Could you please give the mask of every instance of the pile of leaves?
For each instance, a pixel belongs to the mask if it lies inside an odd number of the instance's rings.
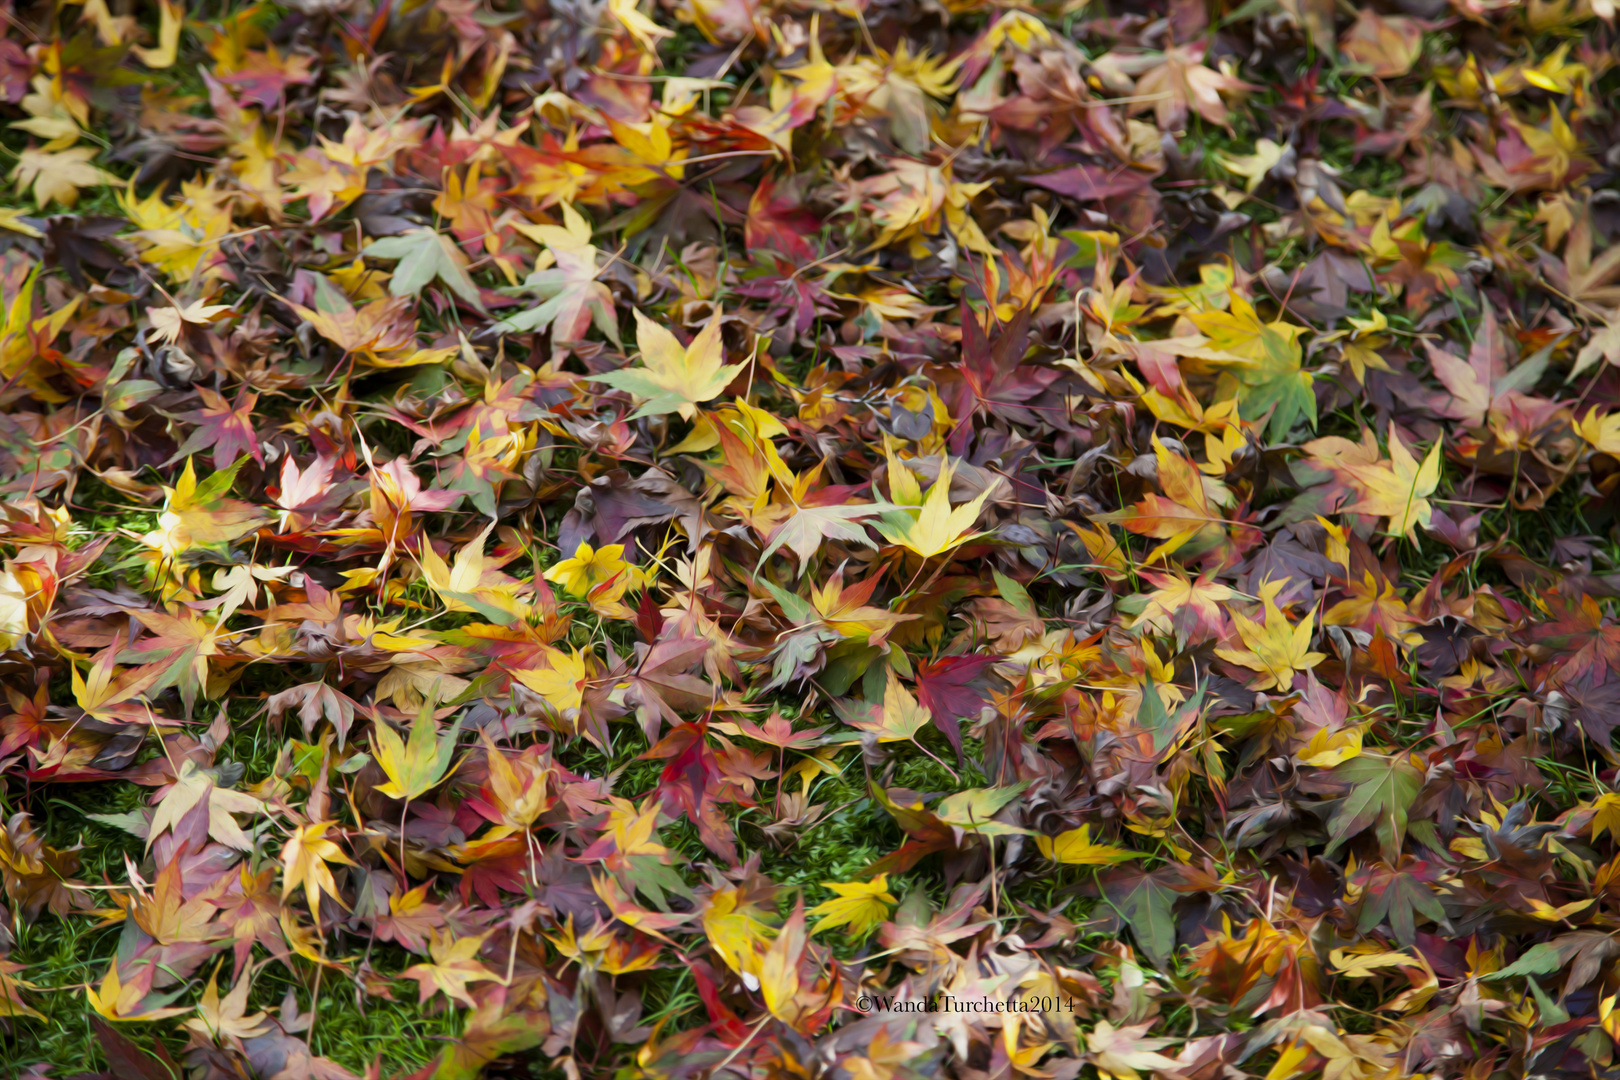
[[[0,1054],[24,1078],[548,1077],[630,1080],[1011,1080],[1612,1076],[1620,1064],[1620,622],[1620,81],[1613,0],[851,0],[304,0],[235,4],[4,0],[0,100],[9,194],[0,215]]]

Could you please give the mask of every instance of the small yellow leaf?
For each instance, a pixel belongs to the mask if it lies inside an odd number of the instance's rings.
[[[1362,727],[1356,726],[1337,730],[1323,729],[1316,732],[1308,743],[1295,757],[1300,764],[1325,768],[1330,768],[1360,754],[1362,745]]]
[[[539,694],[560,713],[579,708],[583,702],[583,690],[588,681],[585,654],[578,650],[567,653],[546,647],[545,654],[549,666],[540,668],[526,668],[514,670],[513,674],[522,683]]]
[[[1077,828],[1064,832],[1054,837],[1036,835],[1035,842],[1042,853],[1052,860],[1060,863],[1082,865],[1110,865],[1136,858],[1139,854],[1113,845],[1092,842],[1088,825],[1084,824]]]
[[[818,933],[841,926],[846,927],[846,935],[853,938],[863,937],[887,918],[891,909],[899,901],[888,891],[887,874],[881,874],[869,881],[844,883],[827,882],[821,883],[837,895],[811,909],[807,914],[819,919],[813,932]]]

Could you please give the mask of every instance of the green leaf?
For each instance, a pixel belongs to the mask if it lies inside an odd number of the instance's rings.
[[[1129,927],[1138,946],[1157,967],[1166,968],[1177,944],[1173,906],[1179,895],[1160,876],[1163,871],[1145,872],[1134,869],[1120,869],[1105,875],[1101,883],[1104,897]]]
[[[1390,872],[1383,867],[1374,872],[1363,888],[1363,901],[1357,929],[1364,934],[1370,933],[1387,919],[1397,941],[1403,946],[1411,947],[1416,941],[1416,914],[1422,914],[1434,923],[1444,923],[1446,918],[1444,907],[1427,882],[1434,876],[1422,862],[1412,865],[1423,868],[1421,874],[1403,870]]]
[[[1199,685],[1194,695],[1179,706],[1173,714],[1166,710],[1156,688],[1154,681],[1148,677],[1136,718],[1137,725],[1153,735],[1155,755],[1161,754],[1197,721],[1201,711],[1206,683]]]
[[[429,791],[445,777],[455,750],[461,724],[460,717],[442,737],[437,735],[437,726],[432,716],[433,702],[431,696],[424,703],[413,724],[408,744],[385,723],[377,722],[373,732],[375,759],[389,777],[389,782],[375,788],[379,793],[394,799],[415,799]]]
[[[472,281],[464,266],[464,258],[449,238],[431,229],[421,228],[375,241],[362,250],[362,254],[375,258],[399,260],[390,282],[390,292],[396,296],[418,296],[424,287],[437,278],[472,307],[483,310],[478,288]]]
[[[1317,417],[1312,374],[1301,369],[1302,350],[1297,340],[1266,326],[1258,334],[1261,358],[1258,363],[1233,369],[1233,373],[1244,388],[1240,396],[1240,414],[1246,419],[1255,419],[1275,407],[1266,434],[1272,439],[1284,439],[1303,414],[1315,429]]]
[[[941,822],[961,829],[986,835],[1028,834],[1030,830],[993,821],[993,816],[1019,795],[1028,785],[1027,781],[1016,784],[992,788],[971,789],[953,794],[942,801],[935,810],[935,815]]]
[[[1330,857],[1346,841],[1370,827],[1375,827],[1384,860],[1392,865],[1398,861],[1407,826],[1407,810],[1422,789],[1424,776],[1407,755],[1400,754],[1387,758],[1364,753],[1339,765],[1331,772],[1335,778],[1352,785],[1352,790],[1335,811],[1328,827],[1330,842],[1325,854]]]

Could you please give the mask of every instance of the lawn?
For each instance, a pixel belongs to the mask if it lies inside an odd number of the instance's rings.
[[[17,1078],[572,1080],[1344,1080],[1608,1076],[1620,1034],[1620,757],[1620,522],[1620,75],[1610,0],[991,2],[317,0],[282,6],[97,0],[8,8],[0,50],[0,504],[0,1058]]]

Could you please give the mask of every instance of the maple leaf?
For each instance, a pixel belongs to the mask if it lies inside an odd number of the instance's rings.
[[[668,850],[655,840],[662,810],[657,800],[648,798],[639,806],[618,797],[611,797],[608,812],[610,827],[581,856],[581,860],[602,859],[613,869],[615,859],[622,860],[640,856],[662,857]]]
[[[1226,522],[1210,498],[1210,486],[1192,461],[1174,452],[1155,436],[1153,442],[1158,482],[1163,494],[1147,493],[1142,500],[1130,507],[1096,517],[1100,521],[1119,524],[1128,531],[1164,541],[1149,554],[1146,561],[1150,563],[1175,552],[1205,533],[1224,529]]]
[[[909,498],[902,492],[897,494],[896,486],[908,491],[917,485],[909,469],[891,456],[890,469],[891,498],[897,505],[897,509],[885,510],[875,527],[885,539],[926,559],[949,552],[986,534],[971,531],[992,489],[987,489],[966,503],[952,507],[949,492],[957,463],[947,460],[942,464],[938,477],[919,506],[908,506]]]
[[[116,959],[97,987],[85,986],[86,997],[93,1009],[106,1019],[119,1022],[154,1021],[185,1014],[191,1010],[184,1007],[163,1006],[161,1000],[172,999],[174,995],[150,995],[149,985],[138,982],[125,982],[121,977]]]
[[[390,297],[355,306],[346,297],[328,292],[318,297],[318,309],[312,309],[289,301],[289,308],[323,337],[339,347],[345,355],[353,355],[373,367],[394,368],[443,363],[459,349],[417,349],[416,344],[416,323],[410,312],[411,301],[404,297]]]
[[[28,636],[31,630],[28,608],[29,592],[18,579],[12,567],[8,565],[0,571],[0,647],[10,650]]]
[[[219,787],[214,778],[199,768],[194,760],[188,759],[182,763],[178,777],[158,804],[147,833],[148,849],[162,832],[176,827],[185,816],[198,806],[207,803],[208,834],[223,844],[244,851],[252,850],[252,840],[234,821],[231,814],[259,814],[264,808],[261,801],[246,793]]]
[[[283,865],[282,900],[286,899],[299,885],[303,886],[311,913],[318,916],[322,894],[328,895],[346,910],[327,863],[354,865],[333,840],[327,838],[327,831],[338,824],[334,821],[322,821],[296,827],[282,848],[281,859]]]
[[[727,966],[750,982],[751,988],[757,988],[762,956],[778,931],[771,913],[761,904],[769,896],[752,895],[739,888],[729,887],[713,890],[702,910],[701,921],[704,933],[715,952]]]
[[[1046,857],[1060,863],[1086,865],[1111,865],[1137,858],[1137,853],[1112,845],[1094,842],[1091,838],[1089,825],[1082,825],[1077,828],[1052,836],[1037,834],[1035,838],[1036,845]]]
[[[1397,862],[1407,829],[1408,811],[1423,785],[1425,775],[1409,754],[1387,756],[1363,754],[1332,769],[1333,778],[1351,786],[1349,793],[1339,805],[1328,823],[1330,842],[1326,852],[1330,855],[1352,837],[1369,828],[1374,828],[1384,860],[1390,863]]]
[[[1324,768],[1330,768],[1360,754],[1362,750],[1362,729],[1357,727],[1335,730],[1326,726],[1317,731],[1295,756],[1300,763]]]
[[[156,70],[166,69],[174,65],[178,56],[179,43],[186,9],[172,0],[160,0],[160,19],[157,48],[151,48],[138,45],[131,46],[131,52],[147,67]]]
[[[796,900],[794,910],[761,958],[759,979],[761,992],[770,1014],[797,1028],[807,1013],[814,1013],[812,1002],[801,994],[800,963],[808,944],[805,923],[806,914],[802,896]]]
[[[845,722],[858,729],[875,735],[879,742],[910,741],[931,758],[935,756],[917,741],[917,734],[932,721],[949,736],[954,735],[953,746],[959,748],[960,733],[949,720],[937,720],[930,709],[920,705],[915,697],[906,689],[893,668],[888,668],[884,698],[881,706],[839,712]]]
[[[820,221],[814,212],[803,206],[788,183],[780,184],[773,178],[767,177],[755,187],[750,197],[745,225],[745,242],[751,250],[771,246],[802,262],[813,260],[816,254],[806,237],[812,237],[819,231]]]
[[[937,235],[943,225],[961,247],[993,260],[997,252],[971,214],[971,200],[990,186],[988,181],[969,183],[956,182],[949,163],[940,165],[904,158],[890,161],[894,171],[877,175],[861,182],[860,189],[863,194],[876,197],[871,206],[872,221],[884,230],[870,245],[869,250],[886,247],[901,240],[917,243],[925,236]]]
[[[10,960],[0,960],[0,1015],[12,1018],[26,1018],[44,1021],[45,1017],[28,1004],[24,992],[39,990],[35,984],[16,977],[18,972],[25,970],[26,965]]]
[[[178,607],[173,614],[159,611],[135,610],[129,612],[150,632],[118,655],[120,660],[151,664],[155,677],[146,687],[146,693],[155,693],[170,687],[177,687],[188,716],[193,712],[197,695],[207,686],[211,668],[211,659],[225,652],[221,639],[225,633],[219,614],[197,613]]]
[[[888,609],[869,605],[867,601],[871,599],[879,583],[876,576],[846,585],[842,565],[820,586],[812,585],[808,599],[811,610],[819,617],[824,625],[846,639],[881,646],[896,625],[915,619],[915,615],[897,614]]]
[[[1240,414],[1247,421],[1270,415],[1267,432],[1274,439],[1284,439],[1302,417],[1315,429],[1317,416],[1313,374],[1302,369],[1302,351],[1295,334],[1279,330],[1275,325],[1260,326],[1256,320],[1257,331],[1252,344],[1230,369],[1241,386],[1239,394]],[[1212,316],[1204,316],[1201,325],[1206,325]]]
[[[1440,404],[1441,414],[1475,426],[1481,426],[1490,412],[1503,410],[1513,397],[1529,400],[1522,392],[1533,388],[1546,370],[1546,357],[1533,358],[1508,371],[1506,345],[1493,312],[1487,306],[1477,330],[1466,363],[1449,351],[1429,343],[1427,347],[1436,375],[1451,393],[1451,399]]]
[[[190,458],[173,488],[164,488],[167,495],[166,505],[158,520],[158,529],[141,537],[144,543],[171,559],[194,545],[217,545],[235,540],[274,520],[258,506],[226,497],[245,458],[198,481],[193,462]]]
[[[1562,262],[1549,255],[1542,258],[1549,277],[1565,295],[1576,301],[1596,305],[1613,306],[1620,305],[1620,244],[1612,244],[1594,258],[1594,232],[1589,209],[1583,206],[1570,223]]]
[[[388,776],[388,782],[377,787],[378,792],[392,799],[409,800],[417,799],[442,781],[450,768],[462,722],[460,717],[441,736],[432,715],[432,704],[425,701],[411,728],[408,744],[390,726],[381,722],[374,724],[372,735],[375,760]]]
[[[509,624],[518,617],[524,606],[517,595],[524,589],[521,583],[499,572],[484,554],[484,546],[494,526],[492,522],[457,553],[453,566],[446,563],[430,545],[424,545],[420,558],[424,579],[444,603],[447,611],[476,611],[498,623]]]
[[[65,850],[55,849],[43,841],[26,811],[18,811],[9,818],[0,832],[0,877],[7,897],[25,921],[33,922],[45,909],[60,917],[82,904],[82,894],[75,891],[83,886],[72,876],[81,868],[78,846]]]
[[[223,316],[233,310],[231,305],[210,305],[201,300],[195,300],[183,306],[177,304],[159,308],[149,308],[147,313],[155,339],[172,345],[177,342],[186,325],[205,326],[217,321]]]
[[[1142,608],[1127,625],[1128,629],[1148,628],[1160,634],[1173,634],[1179,651],[1188,645],[1221,636],[1225,627],[1222,605],[1236,595],[1229,587],[1214,581],[1207,574],[1193,580],[1184,574],[1163,574],[1142,570],[1139,576],[1158,587],[1153,593],[1147,594]]]
[[[1160,129],[1176,132],[1184,127],[1189,109],[1210,123],[1222,126],[1229,126],[1230,114],[1221,97],[1222,93],[1239,94],[1254,89],[1250,84],[1204,65],[1206,46],[1202,43],[1174,46],[1164,53],[1161,62],[1141,76],[1136,83],[1137,104],[1132,105],[1132,111],[1154,110]]]
[[[204,387],[197,390],[204,402],[204,408],[175,417],[196,425],[185,441],[165,464],[172,464],[211,447],[215,469],[223,469],[248,454],[262,466],[264,462],[261,442],[254,429],[253,418],[259,395],[242,390],[235,404],[230,404],[216,391]]]
[[[32,189],[33,200],[43,208],[56,201],[69,208],[76,204],[81,188],[120,183],[119,178],[91,164],[97,153],[94,147],[76,146],[53,152],[45,149],[24,149],[17,154],[17,162],[10,175],[20,193]]]
[[[270,1019],[262,1012],[247,1013],[248,995],[251,988],[251,979],[244,973],[222,1000],[218,991],[216,966],[197,1008],[198,1016],[185,1022],[186,1028],[211,1041],[251,1039],[266,1034],[270,1029]]]
[[[1417,20],[1401,16],[1384,16],[1369,8],[1359,10],[1356,22],[1340,37],[1339,48],[1352,65],[1376,77],[1388,79],[1405,75],[1422,55],[1422,28]]]
[[[1590,822],[1590,835],[1595,844],[1606,831],[1612,836],[1620,837],[1620,794],[1612,792],[1605,792],[1597,796],[1587,809],[1592,811]]]
[[[1220,164],[1229,172],[1245,178],[1245,193],[1252,194],[1272,171],[1279,166],[1293,152],[1290,146],[1277,143],[1267,138],[1260,138],[1256,143],[1254,153],[1249,155],[1219,155]]]
[[[542,696],[560,715],[579,709],[583,703],[584,688],[591,679],[587,670],[586,655],[577,649],[567,653],[546,647],[538,658],[546,661],[546,666],[513,669],[513,675],[523,684]]]
[[[1417,940],[1415,916],[1420,913],[1436,924],[1446,923],[1446,911],[1434,887],[1440,882],[1441,868],[1403,855],[1397,867],[1378,864],[1369,864],[1354,878],[1362,891],[1362,907],[1357,924],[1362,932],[1370,931],[1387,921],[1399,943],[1410,948]],[[1370,960],[1362,959],[1361,965],[1370,966]]]
[[[1433,444],[1421,465],[1410,455],[1397,430],[1391,427],[1389,437],[1389,461],[1347,466],[1344,471],[1357,480],[1364,494],[1347,510],[1388,518],[1390,532],[1413,540],[1417,526],[1428,527],[1434,510],[1427,499],[1437,490],[1440,476],[1440,440]]]
[[[808,568],[810,561],[827,541],[851,542],[872,548],[877,547],[858,522],[884,513],[885,504],[875,503],[867,505],[795,505],[791,515],[779,523],[768,535],[758,562],[762,566],[768,557],[785,546],[797,556],[799,561],[798,573],[802,576]]]
[[[823,882],[822,886],[836,893],[835,898],[825,901],[806,912],[807,916],[816,917],[818,921],[812,932],[819,933],[842,926],[849,938],[863,938],[886,919],[898,900],[890,893],[886,874],[880,874],[866,882]]]
[[[990,788],[970,789],[956,792],[946,797],[935,807],[934,816],[941,823],[947,826],[957,835],[959,845],[962,836],[970,832],[985,836],[1006,836],[1030,833],[1028,829],[995,820],[994,816],[1019,796],[1027,785],[1021,783]]]
[[[519,287],[502,290],[509,295],[532,294],[544,302],[528,311],[505,317],[495,328],[502,333],[525,333],[551,328],[554,341],[564,345],[581,340],[592,322],[615,345],[621,344],[612,291],[598,278],[603,269],[598,266],[598,249],[590,244],[591,227],[570,203],[562,203],[565,226],[518,226],[528,236],[545,244],[553,266],[536,268]]]
[[[1280,580],[1263,583],[1260,588],[1264,623],[1259,623],[1238,612],[1232,612],[1233,624],[1246,649],[1216,648],[1216,655],[1259,673],[1251,685],[1256,689],[1277,688],[1284,691],[1289,689],[1296,673],[1310,669],[1326,658],[1325,654],[1308,651],[1314,632],[1314,614],[1308,614],[1297,624],[1290,624],[1287,617],[1275,603],[1286,582]]]
[[[476,1004],[467,990],[468,983],[500,979],[477,959],[487,935],[457,936],[448,931],[433,931],[429,943],[431,962],[414,965],[401,973],[402,978],[414,979],[419,985],[419,1001],[424,1003],[437,992],[442,991],[447,997],[473,1009]]]
[[[931,714],[933,721],[960,756],[961,740],[959,721],[964,718],[977,719],[989,696],[987,675],[998,660],[996,656],[982,655],[948,656],[919,663],[916,669],[917,700]]]
[[[1139,1069],[1151,1072],[1162,1070],[1173,1071],[1179,1062],[1156,1052],[1174,1043],[1176,1039],[1144,1037],[1154,1025],[1152,1021],[1117,1028],[1106,1020],[1099,1020],[1094,1030],[1085,1036],[1086,1057],[1102,1076],[1123,1080],[1140,1080]]]
[[[361,250],[362,254],[374,258],[399,260],[388,286],[394,297],[416,297],[431,281],[438,280],[470,306],[482,311],[482,302],[478,288],[467,273],[465,257],[449,238],[432,229],[411,229],[402,234],[374,241]]]
[[[601,586],[623,578],[627,584],[639,581],[639,571],[624,559],[625,544],[611,544],[596,548],[583,541],[576,548],[574,554],[548,568],[543,575],[546,580],[558,583],[569,594],[578,597],[585,597]]]
[[[1039,423],[1038,416],[1026,404],[1042,395],[1059,376],[1056,370],[1025,365],[1023,361],[1029,344],[1029,327],[1033,312],[1029,306],[1021,307],[1011,319],[999,327],[992,344],[977,316],[964,301],[962,311],[962,391],[951,403],[951,409],[962,415],[977,411],[1001,417],[1009,421],[1027,424]]]
[[[646,400],[630,419],[676,413],[689,420],[694,417],[698,405],[719,395],[747,364],[723,365],[723,349],[720,336],[721,318],[718,310],[688,347],[683,347],[670,331],[646,318],[638,309],[635,313],[638,340],[644,367],[608,372],[591,378]]]
[[[432,1074],[433,1080],[478,1080],[488,1066],[505,1056],[530,1049],[543,1043],[550,1035],[546,1015],[512,1008],[501,994],[482,995],[474,1011],[467,1013],[461,1036],[442,1053]]]
[[[485,787],[498,821],[509,826],[527,828],[554,803],[548,792],[547,779],[550,772],[534,752],[527,752],[513,760],[496,748],[484,732],[489,775]]]

